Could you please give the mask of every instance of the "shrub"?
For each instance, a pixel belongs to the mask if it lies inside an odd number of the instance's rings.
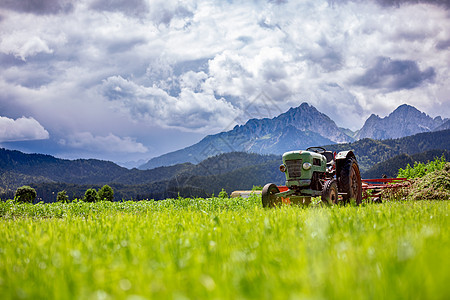
[[[101,202],[102,200],[109,201],[113,201],[114,197],[114,193],[112,188],[110,186],[106,185],[104,185],[98,192],[98,197]]]
[[[67,194],[65,190],[58,192],[57,197],[57,202],[66,203],[70,202],[69,201],[69,196],[68,198]]]
[[[23,187],[19,187],[16,191],[14,199],[18,202],[21,203],[32,203],[36,197],[37,195],[35,189],[29,186],[21,186]]]
[[[228,198],[228,195],[226,191],[224,191],[226,190],[222,188],[221,192],[219,192],[218,198],[224,199]]]
[[[262,191],[263,187],[261,186],[257,186],[253,185],[252,191]]]
[[[414,162],[414,167],[411,167],[409,163],[405,169],[400,168],[398,174],[398,178],[406,178],[411,179],[416,178],[420,178],[432,172],[443,169],[447,163],[444,155],[443,154],[441,158],[435,158],[435,160],[427,163],[426,164],[422,163]]]
[[[99,199],[97,192],[94,188],[89,188],[91,189],[86,190],[84,197],[84,201],[87,202],[97,202]]]

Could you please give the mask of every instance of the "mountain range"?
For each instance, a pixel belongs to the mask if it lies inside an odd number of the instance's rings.
[[[55,201],[57,191],[66,190],[70,198],[82,198],[85,190],[92,187],[98,188],[107,183],[114,188],[116,199],[163,199],[169,197],[184,196],[201,197],[219,193],[223,187],[229,192],[238,189],[249,189],[256,185],[263,185],[268,182],[283,184],[283,175],[278,169],[281,159],[281,153],[294,149],[304,149],[310,146],[322,146],[331,151],[354,150],[363,176],[379,177],[383,174],[394,176],[400,167],[404,168],[408,162],[431,160],[442,155],[448,158],[450,149],[450,119],[432,118],[409,105],[401,105],[384,119],[374,115],[369,117],[362,128],[355,132],[337,126],[334,121],[306,102],[272,119],[251,119],[246,124],[237,126],[232,130],[208,136],[198,143],[191,146],[153,159],[138,169],[128,169],[111,162],[92,159],[65,160],[42,154],[27,154],[14,150],[0,149],[0,199],[12,198],[16,189],[23,185],[30,185],[37,189],[38,197],[47,202]]]
[[[419,133],[447,129],[450,125],[450,120],[440,117],[432,118],[414,107],[406,104],[400,106],[386,117],[382,118],[373,114],[368,118],[361,129],[355,132],[344,128],[339,128],[333,120],[307,103],[302,103],[299,107],[292,108],[276,117],[260,119],[250,119],[243,125],[238,125],[229,131],[207,136],[199,142],[188,147],[153,158],[138,168],[142,170],[163,166],[168,166],[186,162],[198,163],[209,157],[223,153],[241,151],[262,154],[280,154],[293,149],[305,149],[311,146],[347,143],[367,138],[380,140],[405,137]]]
[[[164,199],[170,197],[204,197],[219,193],[223,187],[228,193],[237,189],[250,189],[255,185],[263,185],[269,182],[283,185],[285,178],[278,168],[281,162],[281,155],[265,155],[243,152],[235,152],[225,153],[208,158],[197,164],[184,163],[166,167],[160,167],[149,170],[127,169],[110,162],[91,159],[66,160],[40,154],[27,154],[17,151],[0,148],[0,199],[9,199],[14,197],[14,190],[23,185],[29,185],[35,188],[39,198],[46,202],[56,201],[57,192],[65,190],[71,199],[82,198],[86,190],[93,187],[97,189],[106,183],[114,189],[115,199]],[[426,161],[444,155],[449,159],[450,143],[450,130],[422,133],[398,139],[376,140],[366,138],[350,143],[332,144],[324,147],[332,151],[339,151],[353,149],[357,157],[363,177],[380,177],[383,173],[394,177],[398,169],[415,160]]]

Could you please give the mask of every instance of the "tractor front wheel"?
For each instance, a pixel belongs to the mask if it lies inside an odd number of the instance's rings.
[[[338,203],[338,191],[337,182],[335,179],[331,179],[325,183],[323,188],[322,190],[322,194],[321,196],[322,202],[328,205],[333,205]]]
[[[279,193],[279,189],[276,185],[272,183],[268,183],[263,187],[262,194],[262,206],[265,208],[271,208],[276,207],[276,198],[275,194]]]
[[[340,173],[339,180],[339,191],[346,193],[343,196],[344,203],[348,203],[351,199],[355,199],[357,204],[362,204],[362,185],[359,167],[357,162],[355,158],[351,157],[346,160],[344,165]]]

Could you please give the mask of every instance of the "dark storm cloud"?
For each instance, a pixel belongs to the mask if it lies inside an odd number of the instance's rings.
[[[280,4],[284,4],[288,2],[288,0],[268,0],[269,3],[274,3],[280,5]]]
[[[68,13],[72,11],[73,7],[72,0],[0,0],[0,8],[10,9],[19,12],[26,13],[30,13],[38,15],[55,14],[64,13]]]
[[[436,5],[443,6],[447,8],[450,8],[450,1],[448,0],[377,0],[377,2],[383,6],[395,6],[399,7],[403,4],[413,4],[426,3]]]
[[[325,72],[329,72],[338,70],[342,67],[343,61],[342,52],[341,54],[341,49],[336,48],[324,37],[317,41],[317,49],[315,49],[303,57],[306,59],[315,63],[316,64],[320,65]]]
[[[432,81],[436,75],[434,70],[431,66],[422,72],[415,61],[407,60],[392,60],[386,57],[378,57],[373,67],[369,68],[365,73],[365,74],[357,78],[353,83],[357,85],[375,89],[384,89],[388,91],[393,91],[405,89],[412,89],[419,86],[426,81]]]
[[[109,45],[106,46],[108,53],[112,54],[113,53],[118,53],[127,51],[134,48],[136,46],[141,45],[146,43],[146,40],[143,38],[138,38],[134,37],[136,38],[131,38],[128,40],[123,40],[111,41]]]
[[[376,0],[376,2],[380,5],[384,7],[399,7],[403,5],[404,4],[416,4],[425,3],[440,6],[442,6],[448,9],[450,9],[450,1],[448,0]],[[362,0],[329,0],[328,2],[332,5],[336,5],[345,3],[349,2],[364,3],[370,2],[372,1]]]
[[[450,48],[450,40],[441,40],[443,41],[439,41],[436,45],[436,49],[441,50],[445,50],[449,48]]]
[[[119,12],[132,17],[143,17],[149,14],[150,18],[157,24],[162,24],[169,25],[173,18],[178,17],[180,18],[189,17],[194,14],[182,5],[172,5],[168,3],[153,1],[148,2],[144,0],[95,0],[90,7],[95,10],[100,11],[115,12]]]
[[[91,4],[91,8],[99,11],[120,12],[130,16],[140,16],[148,13],[149,8],[144,0],[96,0]]]
[[[8,54],[0,53],[0,66],[4,67],[2,68],[7,68],[15,66],[19,67],[22,66],[23,66],[27,63],[11,54]]]

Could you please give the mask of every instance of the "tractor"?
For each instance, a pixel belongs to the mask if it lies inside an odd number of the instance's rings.
[[[348,203],[353,198],[359,205],[362,201],[362,183],[358,163],[353,151],[344,151],[337,153],[329,151],[322,147],[310,147],[305,150],[290,151],[283,154],[282,158],[283,162],[279,168],[281,172],[285,173],[286,179],[286,187],[279,187],[273,183],[269,183],[264,186],[262,192],[262,201],[263,207],[274,207],[284,204],[310,204],[313,197],[321,196],[322,202],[328,205],[343,203]]]

